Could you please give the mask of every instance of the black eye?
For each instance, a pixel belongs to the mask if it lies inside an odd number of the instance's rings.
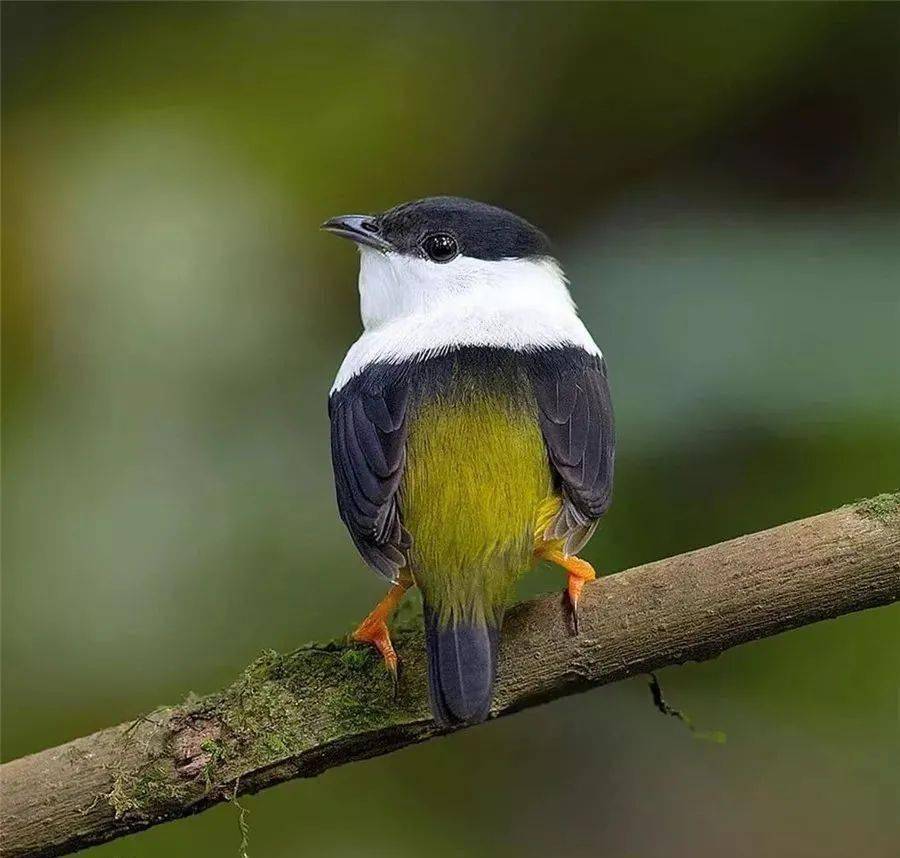
[[[457,242],[451,235],[439,233],[426,236],[422,243],[422,247],[427,256],[434,262],[443,263],[449,262],[458,255],[459,251]]]

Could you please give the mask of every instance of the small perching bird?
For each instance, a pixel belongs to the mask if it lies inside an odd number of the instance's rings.
[[[416,584],[423,596],[432,712],[446,726],[483,720],[489,714],[502,618],[518,576],[543,558],[568,572],[567,592],[577,633],[577,604],[584,582],[596,577],[592,566],[576,556],[611,503],[615,429],[603,356],[578,316],[562,270],[551,255],[547,238],[527,221],[503,209],[461,198],[434,197],[403,204],[377,216],[340,216],[323,223],[323,229],[356,242],[361,254],[359,285],[364,332],[347,353],[329,396],[334,474],[339,512],[364,560],[391,582],[391,590],[354,632],[354,639],[376,645],[396,683],[397,659],[386,624],[408,588]]]

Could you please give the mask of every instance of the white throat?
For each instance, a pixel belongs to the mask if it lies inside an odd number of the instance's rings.
[[[339,390],[354,376],[372,363],[422,360],[460,346],[489,346],[524,351],[574,345],[599,356],[600,351],[578,317],[564,274],[552,258],[487,260],[460,256],[446,264],[361,247],[359,286],[364,333],[348,352],[331,391]]]

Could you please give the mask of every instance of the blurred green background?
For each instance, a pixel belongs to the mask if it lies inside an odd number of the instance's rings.
[[[384,590],[363,566],[337,518],[331,482],[325,397],[343,353],[358,333],[355,252],[316,229],[326,217],[441,192],[469,196],[513,208],[551,233],[586,321],[608,358],[620,437],[615,504],[587,557],[607,572],[824,510],[900,484],[900,176],[898,156],[900,5],[547,5],[3,4],[3,475],[2,754],[11,759],[225,683],[263,648],[283,649],[349,631]],[[821,624],[660,674],[665,694],[702,727],[726,731],[726,745],[706,744],[654,710],[643,677],[555,703],[442,740],[246,798],[251,856],[835,856],[896,855],[900,781],[900,625],[896,606]],[[92,851],[95,856],[237,856],[237,810],[226,806]],[[539,569],[523,582],[522,595],[562,588],[560,574]]]

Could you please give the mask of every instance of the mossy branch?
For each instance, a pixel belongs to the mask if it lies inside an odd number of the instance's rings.
[[[340,643],[307,646],[287,655],[265,652],[222,692],[158,710],[139,719],[3,765],[0,853],[4,856],[55,856],[126,835],[296,777],[312,777],[331,767],[388,752],[441,734],[428,714],[423,643],[420,631],[406,630],[396,635],[403,666],[400,695],[394,700],[391,683],[378,660],[367,649]],[[494,718],[548,700],[672,664],[711,658],[729,647],[842,614],[892,603],[900,598],[900,495],[885,495],[834,511],[612,575],[585,587],[581,602],[581,634],[571,635],[559,594],[532,600],[512,609],[504,626],[498,685],[492,713]]]

